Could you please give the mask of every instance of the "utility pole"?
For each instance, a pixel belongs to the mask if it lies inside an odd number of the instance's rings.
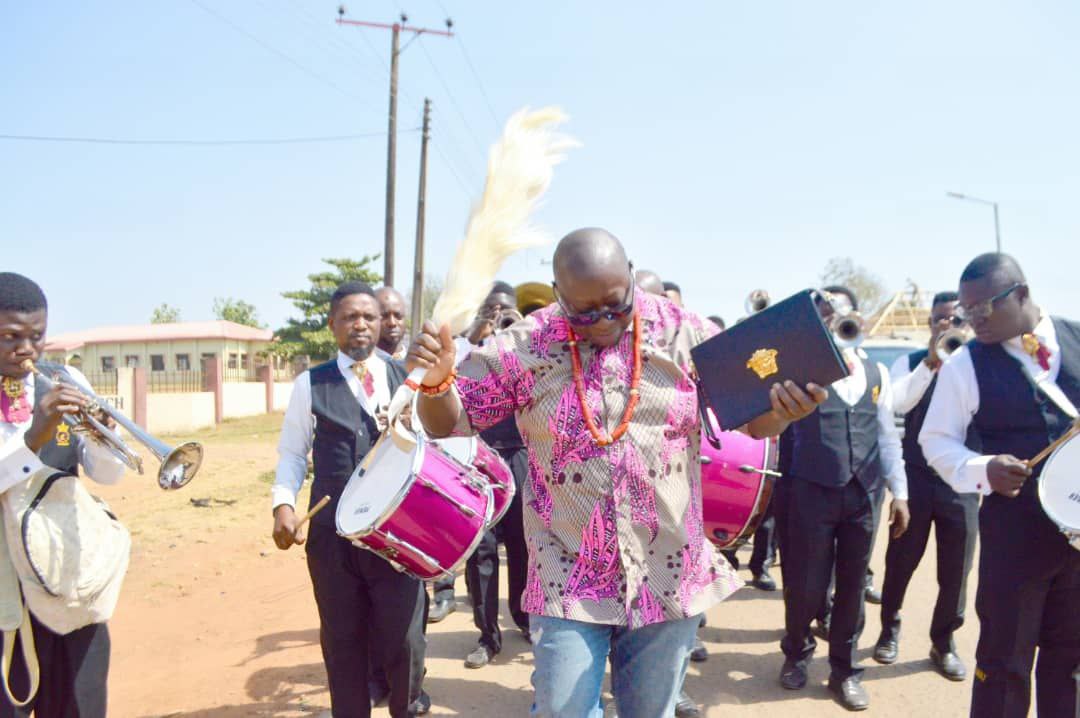
[[[417,211],[411,315],[414,332],[419,328],[424,320],[423,313],[424,269],[424,254],[426,195],[427,155],[430,136],[430,115],[431,103],[430,99],[425,98],[424,102]]]
[[[392,34],[390,72],[389,109],[386,194],[383,283],[387,286],[393,286],[394,270],[394,232],[396,169],[396,141],[398,78],[398,58],[411,42],[422,34],[432,34],[449,38],[453,37],[451,20],[447,17],[445,30],[407,26],[408,18],[403,12],[400,16],[400,21],[392,24],[345,19],[346,8],[342,5],[338,9],[337,24],[391,30]],[[399,47],[401,31],[413,33],[413,37],[406,43],[405,47]]]

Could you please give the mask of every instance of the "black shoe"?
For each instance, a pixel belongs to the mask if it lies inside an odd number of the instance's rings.
[[[964,681],[966,677],[966,669],[963,663],[957,654],[953,651],[940,652],[935,646],[930,652],[930,659],[941,674],[948,679],[954,681]]]
[[[862,685],[859,677],[854,675],[841,680],[830,677],[828,684],[829,691],[833,693],[838,702],[849,711],[859,711],[866,710],[869,706],[869,697]]]
[[[898,657],[898,642],[896,639],[883,636],[878,639],[874,649],[873,657],[876,662],[887,665],[895,663]]]
[[[878,605],[882,604],[882,596],[880,592],[874,588],[872,584],[868,583],[865,587],[864,592],[864,597],[866,602],[871,604]]]
[[[431,698],[426,692],[422,690],[420,695],[412,704],[410,708],[415,715],[425,715],[431,711]]]
[[[807,680],[807,670],[805,664],[797,663],[789,659],[784,662],[779,678],[781,686],[788,690],[799,690],[805,687]]]
[[[478,645],[464,660],[465,667],[473,669],[478,669],[487,666],[494,654],[486,645]]]
[[[708,652],[700,638],[695,638],[694,646],[690,653],[690,660],[694,662],[704,662],[708,660]]]
[[[766,570],[754,576],[750,584],[762,591],[775,591],[777,588],[776,582]]]
[[[383,680],[369,680],[369,694],[372,707],[378,707],[387,705],[390,693],[390,687],[384,678]]]
[[[699,718],[703,715],[696,703],[687,694],[683,689],[679,694],[675,709],[675,714],[676,718]]]
[[[428,623],[438,623],[445,619],[448,615],[456,610],[455,600],[451,599],[437,599],[432,603],[427,620]]]
[[[830,626],[829,622],[824,622],[820,620],[816,620],[812,626],[811,629],[812,634],[823,641],[829,641],[829,636]]]
[[[526,628],[522,628],[521,631],[523,637],[528,643],[532,644],[531,634],[530,630]]]

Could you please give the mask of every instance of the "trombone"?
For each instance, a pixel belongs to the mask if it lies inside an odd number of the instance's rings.
[[[58,383],[68,384],[88,399],[89,406],[74,416],[65,417],[75,431],[86,434],[88,438],[102,445],[129,468],[143,474],[142,458],[112,429],[95,415],[101,414],[110,418],[127,431],[137,441],[148,449],[160,462],[158,477],[159,486],[165,490],[177,489],[189,483],[200,468],[203,457],[203,446],[196,442],[187,442],[175,447],[171,447],[148,433],[95,394],[86,391],[63,373],[57,372],[51,378],[35,366],[31,360],[26,360],[21,367],[35,374],[39,391],[48,392]]]

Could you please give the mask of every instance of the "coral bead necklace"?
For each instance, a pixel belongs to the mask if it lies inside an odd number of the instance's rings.
[[[635,312],[633,322],[633,362],[629,395],[621,422],[610,436],[598,426],[587,401],[580,355],[578,347],[578,338],[572,327],[569,328],[570,345],[574,384],[585,423],[596,444],[601,447],[605,447],[619,440],[627,431],[639,400],[639,387],[642,367],[641,348],[640,314]]]

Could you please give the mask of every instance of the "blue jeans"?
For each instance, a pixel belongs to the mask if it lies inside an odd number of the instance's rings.
[[[532,615],[530,621],[535,663],[532,679],[534,698],[531,715],[537,718],[603,718],[601,691],[607,660],[610,652],[612,667],[612,686],[617,712],[620,718],[669,718],[673,713],[701,616],[655,624],[636,629]]]

